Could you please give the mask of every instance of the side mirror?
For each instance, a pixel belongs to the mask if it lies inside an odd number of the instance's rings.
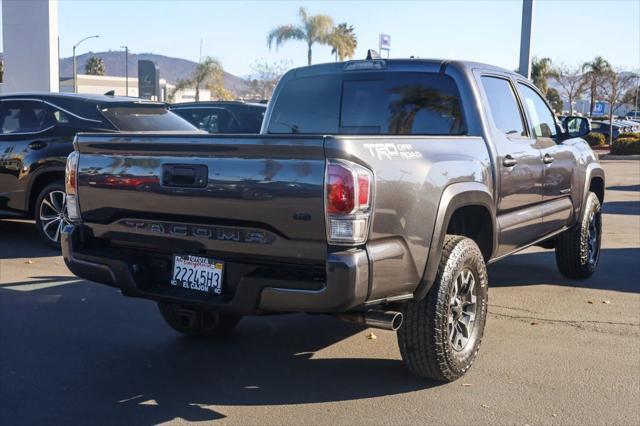
[[[575,138],[584,136],[591,132],[591,124],[589,120],[585,117],[573,116],[568,116],[562,120],[563,129],[565,139]]]

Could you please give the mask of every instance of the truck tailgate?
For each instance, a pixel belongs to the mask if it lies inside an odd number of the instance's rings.
[[[95,237],[107,236],[111,242],[147,246],[167,246],[166,239],[173,239],[177,247],[295,259],[323,260],[326,255],[326,239],[324,213],[324,174],[325,160],[322,137],[296,137],[243,135],[225,136],[201,135],[135,134],[102,135],[82,134],[76,138],[76,149],[80,154],[78,170],[78,196],[83,221],[94,233]]]

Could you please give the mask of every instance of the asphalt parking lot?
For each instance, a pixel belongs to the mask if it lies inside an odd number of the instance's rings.
[[[375,330],[376,339],[367,339],[368,330],[324,316],[288,315],[244,319],[231,337],[223,341],[192,341],[166,327],[153,303],[122,297],[117,290],[80,280],[70,274],[60,256],[41,245],[31,224],[24,221],[0,221],[0,425],[91,423],[155,424],[164,422],[207,421],[241,424],[613,424],[640,424],[640,161],[603,161],[607,175],[603,249],[599,271],[585,282],[567,281],[557,272],[552,251],[533,248],[490,267],[490,314],[479,358],[469,374],[456,382],[444,385],[417,380],[403,369],[394,333]]]

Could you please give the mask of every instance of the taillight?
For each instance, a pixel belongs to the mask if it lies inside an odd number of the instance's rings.
[[[70,221],[80,221],[81,219],[77,193],[77,173],[79,157],[79,153],[75,151],[68,156],[66,165],[65,176],[66,207],[67,211],[67,216]]]
[[[367,240],[371,203],[373,174],[367,169],[357,164],[344,160],[328,160],[325,179],[326,185],[326,215],[328,239],[330,244],[349,245],[362,244]]]
[[[331,214],[339,213],[344,214],[350,213],[354,210],[355,202],[355,190],[354,177],[352,171],[340,164],[328,164],[327,169],[327,212]]]

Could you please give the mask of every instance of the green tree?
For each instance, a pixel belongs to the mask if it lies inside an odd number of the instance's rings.
[[[333,48],[331,53],[335,55],[337,60],[343,61],[347,58],[351,58],[354,56],[357,45],[357,38],[354,31],[354,27],[346,23],[342,23],[335,27],[329,36],[329,45]]]
[[[552,66],[552,62],[550,58],[539,58],[535,57],[532,59],[531,72],[531,79],[535,86],[546,96],[548,88],[548,79],[554,76],[554,72]]]
[[[85,73],[89,75],[94,75],[105,76],[105,68],[104,61],[100,58],[96,56],[92,56],[86,61],[85,68]]]
[[[549,102],[554,110],[557,114],[561,114],[563,110],[563,102],[557,90],[553,88],[548,88],[547,90],[546,97]]]
[[[599,86],[601,86],[602,82],[605,77],[605,75],[611,71],[611,64],[601,56],[596,56],[591,62],[587,62],[582,65],[582,69],[587,83],[590,89],[590,108],[589,117],[591,117],[593,112],[595,101],[598,94]]]
[[[312,61],[312,48],[314,44],[329,44],[330,37],[334,28],[333,20],[329,16],[320,14],[316,15],[308,15],[304,7],[299,8],[299,15],[301,23],[297,25],[285,25],[279,26],[270,31],[267,37],[267,44],[270,49],[273,44],[277,48],[287,41],[294,40],[303,41],[307,43],[308,50],[307,54],[308,64],[311,65]]]

